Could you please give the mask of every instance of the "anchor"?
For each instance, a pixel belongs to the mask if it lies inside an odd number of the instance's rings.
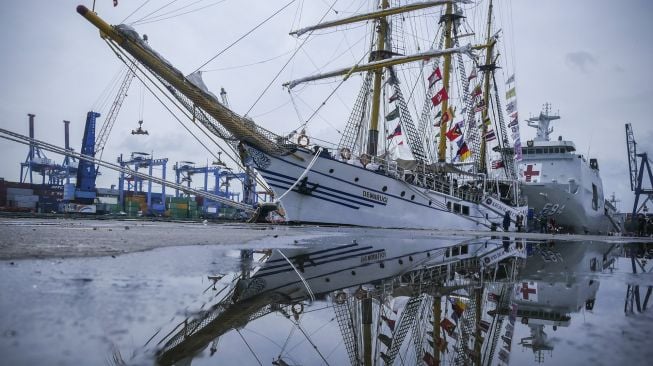
[[[307,179],[308,181],[308,177],[304,177],[300,182],[297,188],[298,193],[306,195],[311,195],[313,191],[315,191],[319,186],[319,184],[315,183],[311,184],[313,185],[309,189]]]

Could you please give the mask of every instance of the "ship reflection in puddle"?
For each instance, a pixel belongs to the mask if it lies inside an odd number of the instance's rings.
[[[556,345],[565,335],[575,318],[594,309],[601,277],[612,272],[618,256],[632,255],[633,270],[646,272],[650,266],[641,247],[634,251],[617,244],[590,242],[539,242],[501,238],[477,238],[463,241],[459,239],[418,240],[356,241],[343,245],[317,246],[241,252],[241,272],[210,277],[215,300],[202,311],[157,332],[147,344],[158,365],[176,365],[229,364],[307,365],[311,364],[352,365],[509,364],[539,363],[552,361]],[[627,314],[643,313],[648,306],[652,286],[628,285],[625,308]]]

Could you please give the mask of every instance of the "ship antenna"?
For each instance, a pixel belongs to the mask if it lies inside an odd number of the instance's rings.
[[[586,157],[589,159],[591,148],[592,143],[593,139],[593,135],[594,131],[592,130],[590,133],[590,138],[588,146],[587,153]]]

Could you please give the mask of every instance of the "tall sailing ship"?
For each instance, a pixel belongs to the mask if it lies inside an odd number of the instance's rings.
[[[523,159],[519,164],[520,178],[523,182],[522,188],[530,206],[538,216],[542,223],[554,219],[557,226],[561,227],[564,231],[574,233],[603,233],[620,231],[619,226],[611,217],[617,210],[605,199],[598,161],[594,158],[589,159],[578,153],[574,141],[564,140],[561,135],[554,141],[549,138],[554,129],[550,125],[552,121],[560,119],[559,115],[551,114],[550,104],[545,104],[543,111],[536,117],[532,117],[527,120],[528,126],[536,129],[536,136],[522,149]]]
[[[380,0],[375,11],[321,23],[292,32],[296,36],[310,36],[315,31],[364,22],[370,24],[371,36],[365,62],[335,70],[291,81],[284,85],[291,90],[298,85],[322,79],[341,77],[344,82],[355,74],[361,74],[362,85],[338,144],[330,148],[312,144],[304,129],[296,136],[283,136],[266,130],[249,118],[239,115],[220,102],[206,87],[199,72],[186,76],[151,48],[133,28],[125,25],[111,26],[82,5],[77,11],[98,28],[110,47],[128,63],[133,59],[142,65],[138,70],[153,75],[190,114],[191,118],[238,150],[244,164],[256,170],[273,191],[284,212],[287,221],[381,227],[481,230],[497,229],[506,214],[513,220],[526,213],[512,154],[509,148],[498,85],[496,81],[498,32],[493,31],[492,0],[489,5],[483,32],[477,34],[466,20],[463,9],[477,6],[466,0],[427,1],[402,4],[398,1]],[[415,36],[422,44],[410,53],[402,42],[409,21],[425,17],[425,25],[438,32],[430,38]],[[488,164],[492,150],[501,155],[500,174],[491,174]],[[421,110],[415,118],[408,107],[422,103]],[[397,157],[393,150],[409,148],[408,156]],[[477,44],[461,45],[466,38],[477,39]],[[403,76],[416,72],[416,76]]]

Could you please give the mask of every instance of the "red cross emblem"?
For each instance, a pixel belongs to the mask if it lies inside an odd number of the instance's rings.
[[[537,295],[536,294],[536,288],[530,288],[527,282],[523,282],[522,285],[522,286],[519,290],[520,293],[521,291],[524,300],[529,300],[529,294]]]
[[[535,165],[527,165],[527,169],[524,172],[525,180],[526,182],[530,182],[532,181],[532,177],[541,175],[540,174],[540,171],[533,170],[533,166]]]

